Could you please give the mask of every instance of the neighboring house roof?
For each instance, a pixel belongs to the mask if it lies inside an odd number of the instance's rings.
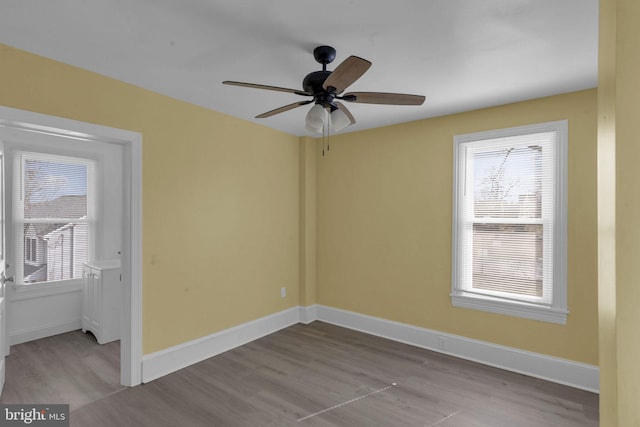
[[[33,230],[36,237],[42,237],[48,234],[64,225],[65,224],[26,224],[26,228],[30,228]]]
[[[62,224],[53,224],[54,229],[50,231],[41,237],[46,240],[47,239],[49,239],[53,237],[58,233],[62,232],[63,230],[75,227],[77,224],[73,222],[68,222],[70,223]],[[82,218],[82,219],[86,218],[86,216]]]
[[[71,219],[83,217],[87,215],[87,199],[86,195],[65,195],[52,200],[38,203],[34,203],[24,207],[29,212],[25,212],[25,218],[66,218]]]
[[[65,195],[49,201],[31,204],[28,208],[28,216],[24,215],[27,222],[29,218],[61,218],[70,219],[69,224],[74,219],[86,218],[87,214],[87,197],[84,195]],[[63,227],[69,223],[56,223],[54,224],[27,224],[27,227],[31,227],[37,237],[43,237],[50,233]]]

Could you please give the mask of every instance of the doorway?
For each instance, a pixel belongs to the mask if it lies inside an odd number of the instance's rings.
[[[141,383],[142,340],[141,331],[142,243],[142,158],[141,154],[142,136],[138,133],[5,107],[0,107],[0,139],[23,138],[25,134],[40,135],[62,138],[84,144],[115,144],[122,148],[122,175],[123,181],[122,190],[121,261],[122,283],[122,318],[120,348],[120,379],[122,385],[133,386]],[[7,301],[9,312],[11,309],[11,302]],[[6,344],[5,353],[9,350]]]

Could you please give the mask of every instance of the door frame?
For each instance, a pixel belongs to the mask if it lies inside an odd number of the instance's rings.
[[[0,106],[0,126],[12,129],[60,136],[79,141],[118,144],[122,146],[124,151],[123,174],[123,219],[121,264],[122,272],[123,296],[121,336],[121,353],[120,357],[121,375],[121,384],[127,386],[141,385],[142,373],[142,133],[135,132],[53,116]]]

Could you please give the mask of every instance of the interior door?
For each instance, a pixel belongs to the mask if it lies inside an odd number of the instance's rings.
[[[8,347],[6,337],[6,283],[14,279],[5,277],[5,270],[7,266],[6,262],[5,243],[5,202],[4,194],[5,188],[4,149],[4,145],[0,139],[0,396],[2,392],[5,380],[5,360]]]

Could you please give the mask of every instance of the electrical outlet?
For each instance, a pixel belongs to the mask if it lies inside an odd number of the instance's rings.
[[[286,287],[281,287],[280,293],[281,297],[281,298],[285,298],[286,296]]]

